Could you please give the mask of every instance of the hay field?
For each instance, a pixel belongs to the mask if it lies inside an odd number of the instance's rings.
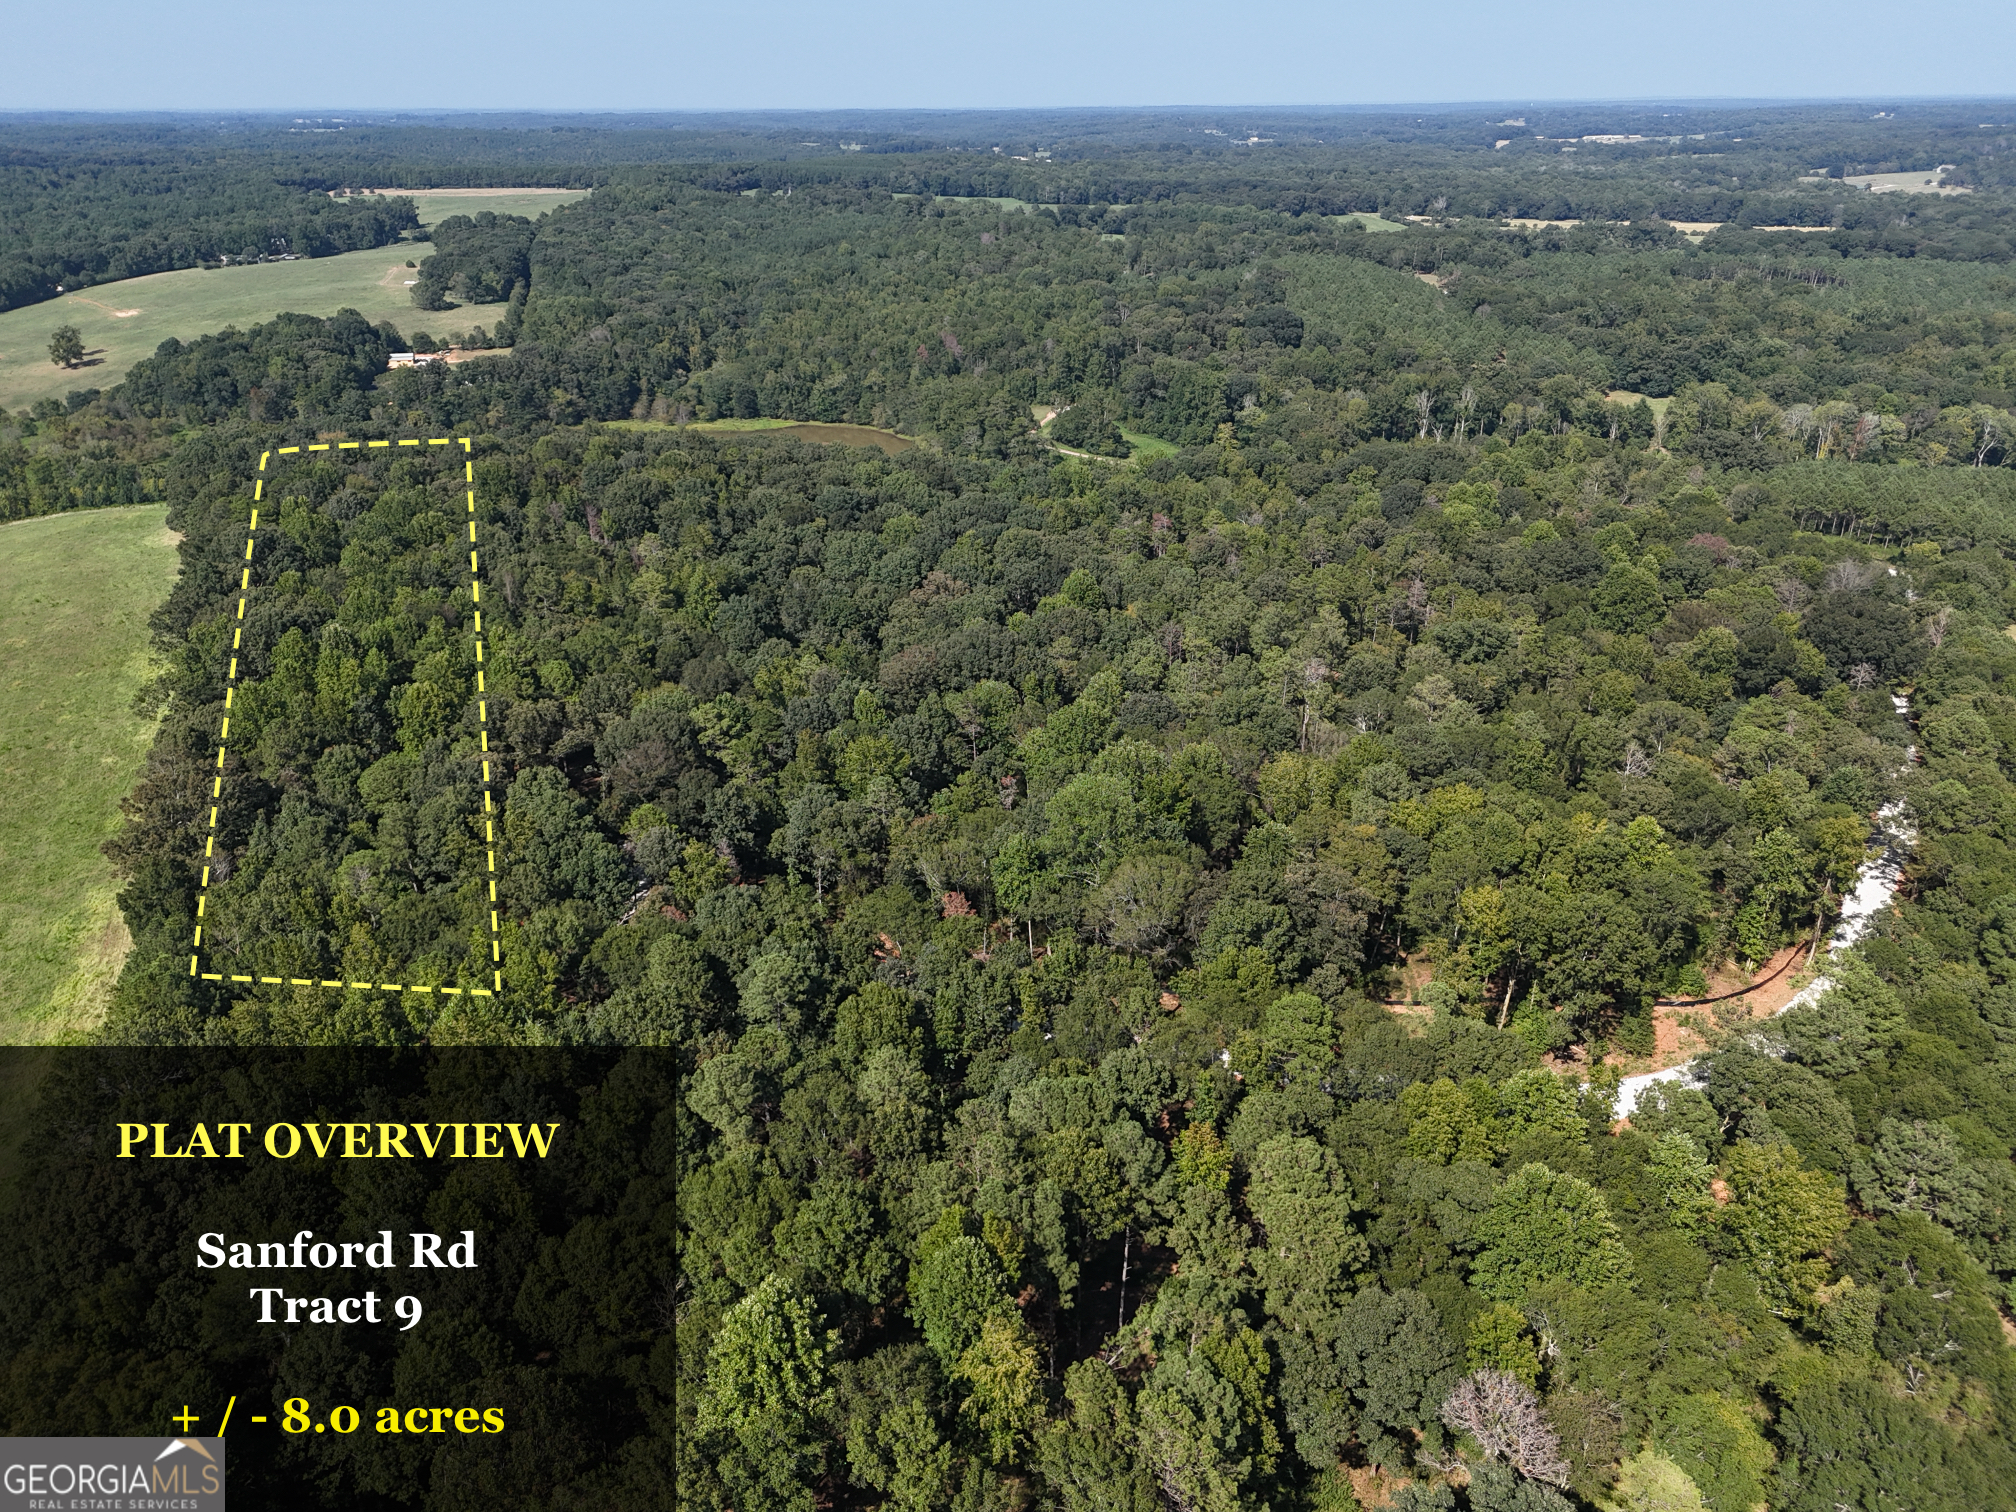
[[[171,336],[185,340],[234,326],[241,329],[287,311],[326,317],[344,308],[356,309],[370,322],[390,321],[407,335],[424,323],[437,337],[450,327],[495,323],[503,308],[477,307],[437,313],[416,310],[406,280],[418,277],[404,262],[423,260],[432,250],[429,243],[409,243],[324,258],[171,272],[101,285],[0,314],[0,407],[20,409],[43,397],[60,398],[74,389],[114,387],[130,367]],[[62,324],[78,326],[90,365],[67,371],[52,364],[46,350],[51,333]]]
[[[384,189],[377,192],[387,195],[403,195],[414,200],[422,227],[430,228],[451,215],[473,215],[486,210],[502,215],[518,215],[534,219],[559,207],[587,197],[591,191],[516,187],[488,189]]]
[[[1949,186],[1944,183],[1944,174],[1949,164],[1933,169],[1908,172],[1846,176],[1840,183],[1865,189],[1873,193],[1903,193],[1951,196],[1968,194],[1973,191],[1967,186]]]
[[[1396,233],[1406,230],[1405,226],[1368,212],[1356,212],[1329,218],[1341,223],[1355,223],[1369,233],[1378,234]]]
[[[243,328],[287,312],[329,317],[345,307],[355,309],[373,323],[389,321],[405,335],[424,329],[437,338],[479,324],[491,329],[503,313],[503,306],[467,306],[446,312],[422,312],[413,307],[408,282],[418,274],[404,263],[423,261],[433,250],[424,240],[318,259],[169,272],[95,286],[0,315],[0,408],[19,409],[84,388],[109,389],[123,379],[127,369],[171,336],[185,340],[233,326]],[[410,191],[423,223],[429,226],[452,214],[473,214],[485,209],[534,217],[586,196],[586,191],[514,189]],[[79,327],[87,352],[86,367],[61,370],[48,359],[47,344],[54,329],[67,323]]]
[[[11,800],[0,808],[0,1044],[44,1043],[76,1036],[95,1023],[130,942],[115,905],[115,879],[99,848],[120,826],[119,803],[138,775],[154,723],[133,713],[133,699],[149,673],[148,618],[172,586],[179,563],[162,504],[64,513],[0,526],[0,786]]]

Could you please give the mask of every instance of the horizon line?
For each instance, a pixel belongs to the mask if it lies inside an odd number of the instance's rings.
[[[1449,114],[1471,109],[1625,107],[1801,107],[1882,104],[1911,105],[2016,104],[2016,94],[1863,94],[1825,95],[1724,95],[1507,97],[1428,101],[1282,102],[1026,105],[721,105],[699,106],[636,105],[616,106],[504,105],[437,106],[293,105],[119,106],[0,106],[0,121],[39,117],[91,117],[113,119],[156,119],[164,117],[270,117],[343,112],[363,116],[406,116],[433,119],[494,115],[608,118],[663,116],[695,117],[924,114],[956,118],[990,114],[1086,114],[1195,113],[1219,111],[1275,111],[1298,114],[1394,112],[1416,111]]]

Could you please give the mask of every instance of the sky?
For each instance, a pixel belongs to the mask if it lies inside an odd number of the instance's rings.
[[[891,0],[869,7],[768,0],[699,6],[652,0],[441,0],[409,10],[222,0],[167,6],[159,0],[101,0],[90,8],[11,5],[0,55],[0,110],[530,109],[553,110],[1358,104],[1621,99],[2005,97],[2016,94],[2016,50],[2007,46],[2006,10],[1990,0],[1922,0],[1907,11],[1871,0],[1838,0],[1822,8],[1780,0],[1701,0],[1686,6],[1451,0],[1419,5],[1367,0],[1077,0],[1057,5]]]

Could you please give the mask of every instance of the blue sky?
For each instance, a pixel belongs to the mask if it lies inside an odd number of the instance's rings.
[[[951,4],[901,0],[853,7],[780,0],[709,6],[632,0],[293,6],[235,0],[101,0],[90,8],[12,5],[0,54],[0,109],[529,108],[550,110],[1296,104],[1573,99],[2008,96],[2016,93],[2016,50],[2008,45],[2005,7],[1980,0],[1934,0],[1908,8],[1847,0],[1820,7],[1777,0],[1702,0],[1690,5],[1610,4],[1269,0],[1076,0],[1063,4]]]

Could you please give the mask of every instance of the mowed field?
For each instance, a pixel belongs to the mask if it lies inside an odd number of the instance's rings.
[[[486,210],[502,215],[518,215],[534,219],[562,205],[587,197],[589,190],[501,188],[483,189],[383,190],[385,195],[402,194],[413,199],[422,225],[430,228],[449,216],[457,214],[473,215]]]
[[[1368,232],[1374,234],[1396,233],[1407,229],[1403,225],[1384,219],[1376,214],[1365,212],[1354,212],[1330,218],[1341,223],[1355,223]]]
[[[0,526],[0,789],[8,798],[0,808],[0,1043],[40,1043],[72,1036],[94,1023],[130,942],[115,906],[115,879],[99,847],[118,830],[120,800],[136,780],[154,726],[131,708],[149,669],[147,620],[172,586],[178,567],[175,536],[165,528],[165,505],[63,513]]]
[[[242,328],[287,312],[326,316],[351,307],[373,323],[390,320],[405,336],[422,329],[437,339],[476,324],[493,327],[504,311],[502,306],[470,306],[446,312],[423,312],[413,307],[408,281],[418,276],[405,262],[418,263],[432,252],[431,243],[417,242],[317,259],[170,272],[96,286],[0,315],[0,408],[19,409],[84,388],[109,389],[123,379],[127,370],[171,336],[185,340],[234,326]],[[583,195],[578,191],[423,191],[414,194],[423,223],[431,225],[452,214],[473,214],[485,209],[535,217]],[[66,371],[50,362],[46,346],[55,328],[75,324],[87,350],[87,366]]]
[[[495,322],[491,311],[425,313],[414,308],[405,280],[418,276],[404,264],[428,256],[431,244],[417,243],[300,261],[177,271],[100,285],[50,301],[0,314],[0,408],[21,409],[44,397],[60,398],[77,388],[113,388],[136,361],[149,356],[170,336],[186,340],[235,326],[241,329],[284,312],[328,316],[353,307],[373,323],[389,320],[407,335],[425,319],[435,325]],[[77,326],[86,348],[88,366],[66,371],[51,363],[46,348],[52,332],[64,323]]]
[[[1943,181],[1943,169],[1929,169],[1910,172],[1847,176],[1839,182],[1879,193],[1892,193],[1896,192],[1956,196],[1973,192],[1966,186],[1946,186]]]

